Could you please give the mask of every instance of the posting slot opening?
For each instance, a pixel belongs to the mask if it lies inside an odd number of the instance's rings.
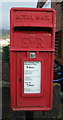
[[[46,32],[47,31],[51,33],[52,32],[52,28],[44,27],[14,27],[14,32],[23,31],[42,31]]]

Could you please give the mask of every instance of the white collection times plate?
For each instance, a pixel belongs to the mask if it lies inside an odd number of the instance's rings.
[[[24,64],[24,93],[41,93],[41,62],[39,61],[25,61]]]

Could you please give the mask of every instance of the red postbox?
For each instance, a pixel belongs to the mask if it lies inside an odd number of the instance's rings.
[[[31,110],[35,111],[44,110],[49,110],[52,108],[53,94],[53,76],[54,58],[54,47],[55,29],[55,12],[53,9],[49,9],[27,8],[12,8],[10,13],[10,24],[11,22],[10,29],[11,33],[10,34],[11,39],[10,52],[10,79],[11,97],[11,108],[14,110]]]

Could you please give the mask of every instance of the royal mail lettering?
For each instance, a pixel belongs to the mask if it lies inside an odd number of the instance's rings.
[[[47,12],[47,15],[46,12],[37,12],[39,11],[34,12],[30,12],[26,11],[28,12],[24,11],[19,11],[15,12],[14,10],[14,16],[13,17],[16,27],[18,23],[18,26],[23,26],[21,25],[28,26],[36,26],[38,21],[38,26],[46,26],[44,25],[49,26],[47,25],[52,26],[52,13],[51,12]]]
[[[24,20],[51,20],[49,17],[49,16],[44,15],[46,16],[38,16],[26,15],[16,15],[15,18],[17,20],[21,20],[19,19]]]
[[[33,16],[29,15],[31,16],[23,15],[18,15],[17,14],[16,19],[26,19],[24,20],[28,19],[31,20],[29,19],[33,20],[34,19]]]

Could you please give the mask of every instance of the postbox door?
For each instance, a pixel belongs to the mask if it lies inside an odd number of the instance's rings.
[[[52,84],[51,84],[52,82],[52,78],[51,80],[52,74],[52,68],[51,70],[52,66],[51,67],[52,63],[51,65],[52,60],[51,62],[52,53],[48,52],[49,53],[45,52],[35,52],[36,56],[36,58],[30,58],[30,53],[32,52],[17,52],[17,107],[31,107],[29,106],[33,107],[37,106],[40,107],[48,107],[50,106],[50,102],[49,100],[51,99],[48,99],[52,97],[51,96],[50,92],[52,92],[51,90],[52,86],[51,88]],[[29,77],[28,75],[27,71],[28,73],[29,71]],[[37,68],[38,66],[38,70]],[[30,73],[31,71],[31,75]],[[35,76],[34,74],[35,72]]]

